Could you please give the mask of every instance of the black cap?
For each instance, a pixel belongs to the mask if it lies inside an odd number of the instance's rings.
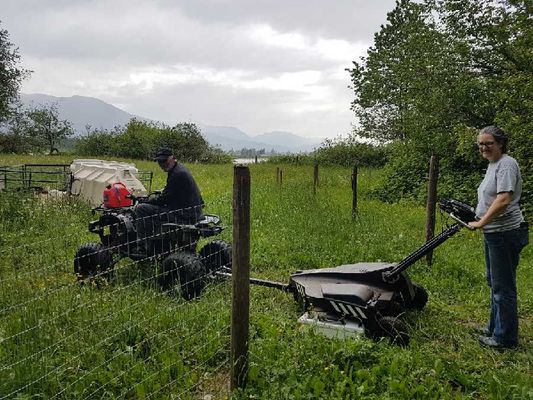
[[[161,149],[157,150],[156,155],[154,161],[163,161],[167,159],[169,159],[167,158],[173,155],[173,154],[172,150],[168,148],[159,148]]]

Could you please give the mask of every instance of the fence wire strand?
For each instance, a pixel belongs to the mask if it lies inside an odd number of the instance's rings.
[[[120,397],[138,390],[148,390],[147,398],[158,397],[163,393],[174,396],[171,392],[178,382],[188,383],[177,396],[191,395],[200,387],[202,377],[229,368],[229,286],[215,276],[217,269],[231,268],[231,246],[216,237],[222,230],[215,219],[187,220],[182,218],[197,213],[194,208],[162,212],[138,218],[131,211],[101,210],[94,218],[101,225],[92,225],[93,238],[90,233],[72,234],[73,222],[57,226],[57,233],[27,242],[28,234],[9,231],[0,235],[0,345],[7,350],[0,353],[0,398],[5,399],[28,395],[37,395],[49,398],[92,398],[110,395]],[[52,219],[56,214],[47,210],[48,205],[29,201],[25,207],[39,206],[39,221],[48,213]],[[60,207],[75,214],[80,207],[77,202],[62,201]],[[108,371],[118,363],[124,363],[119,372],[110,375]],[[148,353],[141,357],[137,353],[146,346]],[[50,202],[49,208],[59,207],[59,202]],[[140,377],[132,384],[130,374]],[[168,373],[179,369],[180,375]],[[0,197],[0,203],[11,200]],[[217,206],[224,206],[226,199]]]

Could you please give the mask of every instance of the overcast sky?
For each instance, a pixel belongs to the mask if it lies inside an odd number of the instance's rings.
[[[96,97],[133,114],[169,123],[190,121],[211,125],[235,126],[252,135],[273,131],[287,131],[306,137],[335,137],[349,132],[353,118],[349,103],[353,100],[347,68],[364,53],[373,40],[373,35],[386,20],[386,13],[394,7],[394,0],[126,0],[0,0],[0,26],[8,30],[11,42],[18,46],[24,67],[34,71],[22,88],[23,93],[41,93],[57,96],[79,95]]]

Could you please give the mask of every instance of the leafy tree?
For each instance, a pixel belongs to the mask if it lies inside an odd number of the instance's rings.
[[[487,2],[471,0],[439,0],[434,2],[435,9],[441,17],[443,31],[462,43],[472,80],[479,87],[483,87],[486,95],[477,101],[477,106],[493,111],[477,123],[469,126],[479,127],[494,123],[500,125],[511,137],[511,149],[521,166],[524,179],[523,195],[524,203],[529,214],[533,215],[533,111],[533,25],[533,2],[529,0],[498,0]]]
[[[388,150],[385,146],[378,146],[366,143],[362,143],[358,141],[353,137],[346,138],[326,139],[317,150],[311,153],[311,158],[321,164],[330,165],[340,165],[350,167],[355,165],[369,167],[381,167],[386,163]]]
[[[155,151],[153,140],[159,133],[160,129],[166,129],[163,127],[158,127],[156,123],[145,122],[132,118],[128,123],[124,129],[118,128],[115,130],[116,136],[111,148],[112,149],[111,154],[126,158],[143,159],[148,159],[152,158]]]
[[[358,62],[354,62],[354,68],[350,72],[356,97],[352,105],[361,125],[360,135],[381,142],[396,140],[408,141],[427,155],[436,152],[444,152],[448,149],[453,123],[458,111],[456,106],[459,95],[455,92],[466,72],[459,56],[454,50],[454,44],[439,30],[429,7],[425,5],[405,0],[397,1],[395,9],[388,14],[388,22],[375,36],[374,46],[369,49],[367,57]]]
[[[105,130],[90,129],[90,127],[86,127],[87,131],[86,135],[78,139],[75,144],[75,150],[77,154],[96,157],[99,156],[108,156],[113,155],[113,148],[115,147],[116,139],[116,133]]]
[[[480,172],[479,159],[473,146],[477,129],[495,122],[511,135],[511,146],[523,169],[525,197],[532,196],[532,154],[533,76],[533,3],[529,0],[427,0],[420,2],[398,0],[394,9],[388,15],[387,22],[375,36],[374,44],[366,57],[356,62],[350,72],[355,97],[352,107],[359,121],[359,134],[378,142],[403,142],[393,147],[398,155],[390,158],[394,165],[386,182],[391,192],[422,193],[420,187],[430,153],[436,153],[442,157],[442,181],[455,182],[458,192],[464,192],[472,177]],[[402,166],[416,168],[416,173],[408,174]],[[402,156],[407,151],[410,157]]]
[[[58,152],[57,145],[60,140],[69,136],[73,135],[74,131],[70,122],[66,120],[61,120],[60,121],[56,104],[50,104],[52,105],[40,107],[27,111],[28,123],[28,131],[30,135],[41,143],[48,146],[50,155]]]
[[[15,103],[16,106],[13,105],[10,113],[4,122],[0,124],[0,153],[15,153],[17,154],[29,152],[34,144],[31,137],[28,136],[27,127],[28,126],[26,114],[20,104]]]
[[[76,151],[80,154],[91,156],[105,156],[152,160],[157,148],[162,147],[168,147],[172,149],[176,158],[182,161],[194,162],[223,163],[230,162],[231,158],[219,149],[211,147],[203,137],[195,124],[187,123],[178,124],[172,128],[163,124],[141,121],[132,118],[126,127],[117,127],[112,131],[92,130],[86,126],[87,134],[76,142]]]
[[[177,159],[179,160],[191,162],[201,160],[205,154],[210,151],[210,147],[208,143],[202,135],[196,124],[190,123],[180,123],[169,129],[168,127],[160,130],[155,141],[155,147],[168,147],[172,149]]]
[[[0,122],[6,121],[13,110],[11,106],[17,98],[22,80],[28,76],[31,71],[23,69],[18,65],[20,61],[20,56],[18,50],[9,40],[9,36],[8,31],[0,27]]]

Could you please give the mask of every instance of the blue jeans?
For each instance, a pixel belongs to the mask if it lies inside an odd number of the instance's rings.
[[[487,283],[491,290],[491,309],[488,327],[494,338],[498,343],[509,346],[514,346],[518,344],[518,322],[516,276],[516,271],[519,261],[519,255],[522,249],[527,245],[529,240],[527,226],[508,231],[491,233],[484,233],[484,244]]]

